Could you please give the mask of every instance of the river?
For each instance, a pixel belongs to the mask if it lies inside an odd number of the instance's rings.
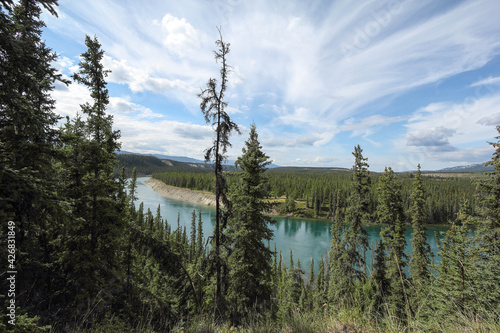
[[[270,227],[274,232],[274,239],[271,243],[271,250],[276,242],[277,251],[282,251],[285,263],[289,266],[289,257],[290,249],[293,250],[293,255],[295,262],[299,259],[305,272],[309,272],[311,258],[315,260],[316,270],[321,254],[325,255],[329,250],[331,235],[330,230],[331,222],[324,220],[281,217],[274,217],[276,223]],[[198,217],[198,213],[201,212],[203,224],[203,231],[205,238],[212,234],[214,226],[215,208],[169,199],[153,191],[151,187],[144,183],[150,177],[139,177],[137,181],[137,206],[143,201],[145,212],[149,209],[155,214],[159,204],[162,217],[175,229],[179,218],[180,227],[186,227],[189,235],[191,224],[191,217],[194,209]],[[434,254],[438,252],[435,234],[448,229],[444,226],[426,225],[427,240]],[[368,233],[370,247],[380,240],[381,225],[372,225],[364,227]],[[405,233],[407,244],[406,253],[411,253],[411,227],[407,227]],[[366,258],[368,265],[371,260],[371,252],[367,251]]]

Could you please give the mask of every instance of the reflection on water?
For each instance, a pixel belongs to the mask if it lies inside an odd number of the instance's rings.
[[[290,248],[293,252],[294,260],[300,259],[303,269],[308,273],[311,258],[315,259],[316,267],[321,255],[326,256],[329,250],[331,235],[330,229],[331,223],[327,221],[311,219],[279,217],[274,217],[276,223],[271,227],[274,231],[274,239],[271,243],[271,250],[276,242],[277,250],[283,252],[284,260],[288,267]],[[180,226],[190,229],[192,211],[195,210],[198,218],[198,213],[201,212],[203,223],[203,231],[205,238],[212,235],[214,224],[215,208],[168,199],[153,191],[151,187],[144,183],[148,178],[142,177],[137,179],[137,208],[142,201],[146,212],[148,208],[155,214],[159,204],[162,216],[174,229],[177,225],[178,215]],[[445,231],[448,227],[440,226],[427,226],[427,240],[433,252],[437,253],[437,242],[435,236],[436,231],[440,237],[440,231]],[[368,233],[370,247],[374,246],[380,239],[381,225],[372,225],[364,227]],[[410,239],[412,230],[409,226],[404,233],[407,240],[407,253],[411,253],[411,244]],[[367,263],[371,262],[370,251],[367,251]]]

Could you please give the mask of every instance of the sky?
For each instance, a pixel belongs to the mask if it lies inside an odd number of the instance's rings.
[[[488,142],[495,141],[500,113],[500,0],[488,0],[302,1],[298,0],[254,1],[234,0],[144,0],[59,0],[58,18],[45,13],[42,17],[46,24],[42,39],[60,56],[54,66],[67,76],[78,70],[79,55],[85,51],[85,35],[97,36],[105,53],[103,65],[112,72],[107,77],[110,100],[108,111],[114,118],[114,128],[121,131],[122,150],[139,153],[154,153],[203,159],[205,149],[211,146],[215,130],[206,123],[200,110],[198,94],[211,78],[219,78],[219,66],[213,56],[220,28],[223,40],[231,45],[226,61],[232,66],[226,98],[231,119],[240,126],[242,135],[232,134],[228,156],[232,161],[240,155],[251,124],[255,123],[263,151],[279,166],[353,167],[353,147],[359,144],[372,170],[381,171],[390,166],[396,171],[415,170],[419,162],[424,171],[489,161],[494,150]],[[90,101],[89,92],[82,86],[74,83],[68,86],[57,84],[53,96],[57,100],[56,111],[63,116],[74,117],[84,102]]]

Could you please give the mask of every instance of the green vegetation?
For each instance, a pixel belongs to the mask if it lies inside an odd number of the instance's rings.
[[[114,175],[116,178],[124,167],[125,169],[125,176],[130,178],[132,169],[136,167],[138,176],[148,176],[155,173],[170,172],[204,173],[214,173],[214,165],[209,163],[192,163],[182,162],[166,159],[160,159],[154,156],[131,154],[117,154],[116,156],[118,163],[114,169]],[[223,165],[223,170],[235,170],[234,166],[228,165]]]
[[[157,158],[152,156],[137,155],[131,154],[117,154],[116,157],[118,162],[114,169],[114,175],[118,176],[124,167],[126,171],[125,176],[130,179],[131,175],[131,170],[136,168],[138,177],[143,176],[151,175],[157,172],[169,172],[173,165],[171,161],[163,160]],[[191,172],[195,172],[192,169]]]
[[[228,68],[224,62],[230,46],[219,39],[216,57],[222,65],[220,87],[212,78],[200,95],[202,112],[215,129],[214,145],[207,150],[207,160],[215,159],[213,174],[179,172],[157,174],[193,188],[213,186],[218,202],[214,234],[208,240],[203,234],[202,218],[194,210],[189,231],[184,227],[173,228],[161,218],[159,206],[155,214],[141,204],[135,209],[137,168],[132,170],[132,180],[126,181],[126,169],[113,177],[120,132],[113,129],[113,119],[106,112],[109,99],[102,60],[105,55],[97,38],[87,36],[79,68],[72,78],[89,89],[92,102],[79,106],[81,114],[58,128],[50,93],[59,77],[51,64],[57,56],[41,42],[41,5],[54,14],[56,1],[1,1],[0,73],[3,83],[0,96],[0,217],[15,235],[15,250],[6,236],[0,239],[0,275],[5,276],[8,270],[16,268],[15,298],[5,292],[11,287],[5,278],[1,284],[3,309],[0,313],[0,330],[18,332],[315,332],[456,332],[499,332],[500,317],[500,135],[492,145],[497,149],[491,162],[495,169],[480,185],[476,200],[473,181],[467,178],[431,179],[420,175],[395,175],[389,167],[382,176],[368,172],[368,160],[359,146],[355,147],[353,170],[315,173],[265,171],[269,160],[261,148],[254,125],[238,163],[242,172],[223,173],[222,162],[230,145],[229,134],[238,128],[225,112],[224,94]],[[299,263],[290,252],[290,263],[284,263],[282,254],[268,246],[273,236],[265,213],[272,198],[282,197],[287,210],[310,209],[315,216],[333,218],[330,252],[317,263]],[[427,240],[422,235],[424,223],[450,218],[451,227],[440,244],[441,263],[436,267],[430,264]],[[386,224],[376,250],[369,248],[362,225],[376,220]],[[406,220],[414,225],[413,253],[405,253],[401,228]],[[373,250],[376,256],[372,274],[366,271],[366,255]],[[5,309],[15,302],[15,327]],[[306,277],[302,264],[310,266]],[[9,250],[15,254],[15,260],[9,259]],[[409,264],[409,277],[403,270]],[[151,159],[148,165],[160,165]]]
[[[316,168],[311,168],[307,171],[287,172],[280,171],[281,167],[268,170],[270,192],[269,199],[277,204],[276,208],[281,214],[288,215],[333,219],[335,215],[338,194],[341,194],[339,203],[343,208],[342,213],[345,213],[346,203],[351,192],[350,172],[334,170],[316,172]],[[423,200],[421,211],[423,215],[423,224],[447,224],[456,218],[462,200],[466,200],[470,203],[473,214],[477,214],[477,186],[480,181],[485,180],[485,176],[472,174],[468,176],[463,175],[459,177],[430,177],[421,174],[422,183],[428,194]],[[178,172],[174,171],[154,173],[153,177],[169,185],[188,188],[194,190],[214,192],[214,176],[208,173]],[[410,197],[413,191],[413,184],[416,174],[410,173],[394,174],[394,180],[400,188],[400,194],[406,218],[405,223],[411,223],[410,218],[411,202]],[[378,219],[376,213],[376,204],[379,199],[379,183],[382,175],[377,173],[370,173],[372,182],[369,188],[371,203],[369,209],[375,223]],[[238,172],[226,172],[227,180],[230,185],[233,180],[232,175]]]
[[[270,163],[269,158],[261,150],[255,125],[252,125],[249,138],[243,150],[243,154],[236,162],[243,170],[231,188],[228,197],[232,205],[232,210],[228,222],[227,238],[231,246],[227,254],[227,261],[229,272],[228,302],[231,304],[230,317],[233,322],[239,323],[246,313],[253,311],[263,312],[271,307],[271,295],[272,291],[271,276],[271,250],[264,244],[272,240],[274,234],[267,224],[273,221],[263,213],[271,207],[264,199],[268,196],[265,175],[266,166]]]
[[[207,124],[211,124],[215,130],[215,138],[211,146],[206,150],[205,157],[205,162],[214,161],[215,192],[216,200],[215,207],[216,211],[215,224],[213,235],[212,247],[209,254],[211,270],[215,272],[216,277],[215,288],[215,296],[213,302],[213,314],[215,322],[220,322],[225,318],[227,306],[226,301],[226,296],[228,284],[228,270],[227,263],[221,252],[221,248],[226,247],[226,235],[224,234],[231,211],[231,204],[227,197],[228,186],[223,171],[223,161],[227,159],[227,149],[232,146],[229,141],[229,137],[233,131],[239,132],[238,125],[231,121],[229,114],[226,111],[227,103],[224,98],[227,87],[228,77],[231,67],[226,64],[226,57],[230,50],[230,45],[223,41],[221,32],[219,28],[220,39],[216,43],[219,49],[214,52],[216,62],[221,62],[220,77],[220,87],[215,78],[210,78],[205,89],[197,96],[201,99],[200,108]]]

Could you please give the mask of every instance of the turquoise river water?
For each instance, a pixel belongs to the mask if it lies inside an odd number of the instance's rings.
[[[276,223],[270,227],[274,232],[274,239],[271,243],[271,250],[276,242],[277,251],[282,251],[285,263],[289,266],[289,257],[290,249],[293,250],[293,255],[295,262],[299,259],[305,272],[309,272],[311,258],[315,260],[316,269],[322,253],[325,258],[329,250],[331,236],[330,229],[331,223],[326,220],[280,217],[274,217]],[[214,225],[215,208],[169,199],[153,191],[151,187],[144,183],[149,177],[139,177],[137,181],[137,206],[143,201],[145,212],[149,208],[155,215],[158,205],[160,205],[161,215],[175,230],[178,218],[181,227],[186,226],[188,234],[190,230],[192,213],[194,209],[197,215],[201,212],[203,223],[203,231],[205,238],[212,234]],[[427,240],[434,254],[438,252],[435,231],[440,237],[440,232],[448,229],[444,226],[427,225]],[[372,225],[364,227],[368,233],[370,247],[380,240],[381,225]],[[407,241],[407,253],[411,253],[411,227],[407,227],[405,234]],[[371,251],[367,251],[366,258],[368,265],[371,260]],[[435,260],[439,260],[436,255]]]

